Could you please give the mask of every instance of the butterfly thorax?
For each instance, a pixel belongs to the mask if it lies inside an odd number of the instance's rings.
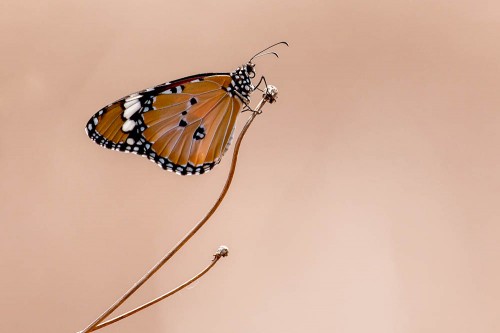
[[[249,74],[244,65],[243,68],[239,67],[234,71],[230,73],[232,80],[230,86],[228,90],[232,95],[233,91],[237,96],[241,98],[244,103],[248,103],[250,94],[254,91],[254,87],[251,82]]]

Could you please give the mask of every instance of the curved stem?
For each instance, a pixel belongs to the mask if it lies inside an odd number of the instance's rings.
[[[79,333],[87,333],[92,331],[106,318],[121,305],[147,281],[176,253],[180,250],[209,219],[220,205],[224,198],[231,184],[234,174],[239,151],[242,140],[247,130],[266,102],[265,96],[259,103],[256,109],[248,119],[239,136],[236,142],[232,159],[231,167],[225,184],[218,198],[213,206],[201,221],[185,235],[183,239],[179,242],[137,282],[122,296],[103,313],[82,331]]]
[[[223,256],[215,254],[215,257],[207,267],[195,276],[179,286],[164,294],[136,308],[116,317],[99,324],[91,331],[95,331],[126,318],[157,303],[166,298],[174,294],[188,286],[200,278],[210,270],[219,260]]]

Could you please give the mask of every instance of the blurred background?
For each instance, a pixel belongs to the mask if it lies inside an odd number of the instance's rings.
[[[218,212],[181,252],[119,310],[118,314],[177,286],[207,265],[220,244],[228,245],[231,253],[196,285],[143,312],[100,332],[344,332],[498,332],[500,328],[500,172],[500,93],[500,3],[496,1],[244,1],[3,1],[0,7],[0,84],[1,264],[0,332],[77,332],[85,327],[130,287],[204,215],[219,194],[229,169],[231,149],[218,167],[204,176],[181,177],[164,171],[141,157],[104,150],[88,139],[83,130],[88,119],[103,106],[134,91],[191,74],[232,70],[269,45],[285,39],[291,47],[278,49],[281,58],[265,57],[257,59],[257,71],[280,90],[278,102],[265,108],[244,139],[233,185]],[[248,115],[239,118],[239,130]]]

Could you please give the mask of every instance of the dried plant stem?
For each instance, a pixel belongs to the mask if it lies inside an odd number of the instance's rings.
[[[220,254],[220,248],[218,252],[214,257],[210,264],[203,270],[195,276],[177,287],[159,297],[148,302],[136,308],[116,317],[97,325],[92,331],[95,331],[126,318],[157,303],[166,298],[174,294],[188,286],[200,278],[210,270],[222,257],[228,254]]]
[[[208,266],[201,272],[197,275],[191,279],[182,284],[176,288],[157,298],[136,308],[116,317],[97,325],[92,331],[96,331],[109,325],[119,321],[148,307],[170,296],[183,289],[192,283],[197,280],[211,269],[217,262],[221,258],[217,258],[217,259],[211,262],[209,266]]]
[[[209,219],[214,213],[221,203],[225,196],[231,184],[234,175],[238,154],[243,137],[256,116],[260,113],[262,108],[267,101],[271,103],[274,101],[264,94],[263,98],[252,113],[242,130],[235,144],[234,152],[230,169],[226,182],[218,198],[213,206],[201,221],[185,235],[183,239],[175,245],[173,249],[158,262],[137,282],[122,296],[103,313],[82,331],[79,333],[87,333],[95,330],[97,326],[122,304],[148,280],[176,253],[180,250]]]

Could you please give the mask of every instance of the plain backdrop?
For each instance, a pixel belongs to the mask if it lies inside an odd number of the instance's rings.
[[[280,90],[278,103],[267,106],[250,129],[244,141],[232,189],[213,218],[166,267],[125,304],[120,313],[169,290],[203,269],[220,243],[229,246],[231,254],[191,288],[102,332],[198,332],[273,333],[278,332],[487,333],[500,332],[500,110],[500,3],[496,1],[360,1],[221,1],[3,1],[0,5],[0,178],[0,332],[75,332],[85,327],[131,286],[201,218],[219,194],[229,168],[229,155],[208,175],[183,177],[164,171],[143,158],[102,149],[90,141],[83,131],[88,118],[103,106],[134,91],[195,73],[232,71],[266,46],[285,39],[291,46],[279,48],[280,58],[257,58],[257,72]],[[237,125],[240,130],[248,114],[242,114]],[[254,106],[260,94],[253,95]]]

